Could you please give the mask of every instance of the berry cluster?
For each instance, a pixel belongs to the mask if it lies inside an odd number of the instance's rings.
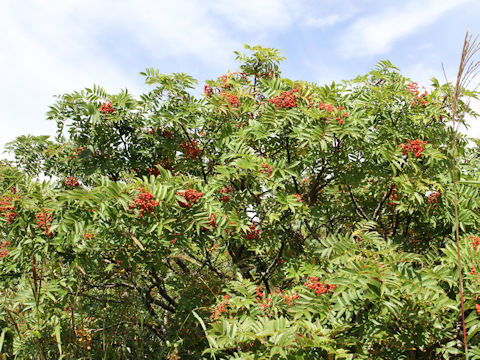
[[[262,169],[259,170],[260,173],[266,173],[268,178],[269,176],[270,178],[272,171],[272,167],[265,163],[262,163]]]
[[[179,195],[185,198],[185,202],[179,201],[178,202],[179,205],[183,208],[191,208],[198,202],[199,198],[203,196],[205,192],[197,192],[197,190],[193,189],[189,189],[182,192],[177,192],[177,195]]]
[[[393,206],[394,207],[396,207],[397,203],[396,201],[398,200],[398,195],[396,186],[393,186],[393,188],[391,194],[389,198],[389,204]]]
[[[50,224],[52,220],[52,216],[44,209],[42,207],[42,212],[36,215],[37,223],[38,227],[40,230],[44,230],[44,233],[48,235],[49,237],[53,237],[53,233],[50,229]]]
[[[161,136],[165,137],[166,139],[171,140],[173,139],[173,133],[170,131],[166,129],[165,129],[161,132]]]
[[[181,146],[184,152],[186,158],[190,158],[195,159],[202,153],[202,149],[198,149],[198,140],[194,140],[190,141],[186,141],[181,144]]]
[[[234,74],[225,74],[218,77],[218,80],[222,82],[222,86],[225,88],[229,88],[231,86],[228,83],[229,78],[236,73],[232,73]]]
[[[233,189],[231,185],[230,186],[222,188],[220,191],[221,196],[220,200],[224,202],[228,202],[230,198],[229,193],[233,192]]]
[[[227,311],[227,307],[229,302],[230,297],[228,293],[227,294],[223,296],[223,298],[224,300],[218,304],[218,305],[213,312],[210,317],[210,319],[214,320],[218,318],[221,314]]]
[[[110,114],[115,112],[115,110],[112,105],[112,102],[104,102],[99,109],[101,113],[106,114]]]
[[[474,247],[475,251],[475,254],[477,254],[478,247],[480,247],[480,239],[479,237],[469,236],[468,238],[470,241],[470,239],[474,241],[470,242],[470,244]]]
[[[210,222],[208,222],[208,225],[212,226],[210,227],[215,227],[216,225],[216,215],[214,214],[212,214],[210,218]]]
[[[438,199],[440,195],[439,191],[437,190],[435,190],[432,194],[428,196],[428,204],[431,204],[436,205],[438,203]]]
[[[136,209],[140,211],[138,218],[143,218],[144,214],[149,214],[153,212],[155,207],[159,205],[158,201],[154,200],[154,196],[144,188],[139,188],[139,193],[135,199],[134,198],[134,203],[129,205],[129,209]]]
[[[74,149],[72,155],[68,158],[71,160],[76,157],[87,148],[83,147],[79,147]]]
[[[208,85],[205,85],[204,88],[204,94],[208,97],[209,97],[213,94],[213,90],[214,91],[212,87]]]
[[[7,218],[7,223],[11,225],[12,221],[19,215],[15,212],[15,207],[12,203],[12,198],[10,197],[6,197],[1,200],[0,201],[0,214],[5,217]]]
[[[299,295],[295,293],[292,293],[291,296],[286,295],[283,290],[282,298],[283,297],[287,305],[291,305],[295,302],[293,301],[299,298]]]
[[[409,151],[410,152],[412,153],[418,158],[420,157],[428,141],[423,141],[419,139],[415,140],[408,139],[408,143],[403,143],[398,145],[398,147],[401,147],[403,151],[402,152],[403,155],[407,155]]]
[[[262,301],[262,299],[264,296],[264,294],[259,287],[257,287],[256,292],[257,296],[257,300],[260,301]]]
[[[259,238],[260,230],[261,229],[257,229],[257,226],[253,224],[249,225],[249,231],[247,231],[246,235],[246,239],[249,240],[255,240]]]
[[[8,255],[8,251],[7,246],[11,243],[8,241],[3,241],[0,246],[0,259]]]
[[[319,102],[318,108],[321,110],[328,112],[333,112],[335,111],[335,107],[331,104],[324,104],[321,102]],[[313,106],[313,102],[311,105]]]
[[[158,128],[157,129],[153,128],[149,128],[144,131],[147,133],[153,135],[158,134],[168,139],[168,140],[172,140],[173,138],[173,136],[172,132],[166,129]]]
[[[408,89],[409,92],[414,94],[418,94],[419,90],[418,91],[419,87],[418,84],[419,83],[413,82],[407,85]]]
[[[296,198],[297,198],[297,202],[302,202],[302,195],[298,194],[295,194]]]
[[[259,76],[262,77],[272,79],[276,73],[272,70],[264,72]]]
[[[241,104],[237,96],[232,94],[220,92],[222,99],[228,98],[227,99],[230,105],[235,107],[239,107]]]
[[[269,308],[272,304],[273,300],[271,299],[273,298],[267,297],[264,302],[260,303],[259,306],[260,310],[265,310]]]
[[[78,155],[79,154],[83,151],[86,150],[86,147],[77,147],[79,148],[75,148],[74,151],[74,155]]]
[[[412,106],[417,106],[415,105],[420,104],[424,107],[426,106],[427,102],[427,100],[425,99],[428,94],[426,90],[421,94],[420,93],[418,84],[415,82],[413,82],[407,85],[408,89],[409,92],[414,95],[414,101],[412,102]],[[423,90],[426,87],[422,87]]]
[[[344,107],[342,106],[335,107],[331,104],[325,104],[321,102],[319,102],[318,107],[319,109],[328,113],[330,114],[324,119],[328,124],[331,119],[335,118],[335,119],[339,124],[343,126],[344,124],[344,119],[350,116],[348,112],[344,112]],[[313,107],[314,103],[312,102],[311,102],[309,107]]]
[[[237,125],[238,130],[239,129],[242,128],[246,128],[244,127],[248,126],[248,120],[242,120],[244,121],[240,121]]]
[[[64,179],[64,184],[73,188],[75,188],[79,186],[79,182],[75,179],[72,177],[68,177]]]
[[[478,315],[480,316],[480,305],[479,304],[475,304],[475,308]]]
[[[156,167],[152,167],[154,168],[149,168],[148,167],[147,172],[149,175],[158,176],[160,174],[160,170]]]
[[[242,72],[235,72],[233,73],[225,74],[218,77],[218,82],[219,80],[220,84],[218,88],[215,88],[209,85],[204,85],[204,93],[206,97],[210,97],[216,92],[221,94],[222,93],[220,89],[230,90],[232,88],[232,84],[229,84],[229,79],[236,76],[237,74],[240,77],[236,79],[240,81],[246,83],[248,82],[248,78],[246,74]]]
[[[474,266],[472,266],[471,269],[470,274],[472,275],[476,275],[477,273],[477,272]]]
[[[210,220],[207,224],[212,228],[214,228],[216,225],[216,215],[214,214],[212,214],[209,220]],[[208,231],[211,229],[203,226],[202,231]],[[215,248],[218,247],[218,244],[215,244],[214,246]]]
[[[93,239],[94,237],[95,236],[91,233],[87,233],[89,232],[85,233],[85,239],[90,240],[88,239]]]
[[[269,99],[266,100],[269,102],[273,104],[274,104],[275,108],[278,109],[289,109],[297,106],[296,97],[297,93],[298,95],[298,90],[299,89],[295,88],[289,91],[283,91],[279,94],[281,95],[277,95],[273,98]]]
[[[311,276],[309,279],[305,284],[309,289],[314,290],[314,291],[317,296],[328,292],[333,294],[335,287],[335,285],[331,284],[323,283],[318,280],[318,278]]]
[[[340,118],[341,117],[336,117],[336,121],[337,120],[339,124],[343,126],[344,124],[344,119]],[[348,112],[346,112],[341,115],[345,118],[347,118],[349,116]]]
[[[266,297],[259,287],[256,290],[257,297],[257,301],[261,304],[259,304],[260,310],[265,310],[271,305],[273,301],[272,298],[268,297]]]
[[[231,229],[225,229],[226,234],[228,235],[232,235],[237,229],[235,222],[231,221],[230,221],[228,225]],[[228,220],[228,216],[225,215],[225,219]]]
[[[231,87],[231,84],[228,83],[229,79],[236,76],[236,75],[240,75],[240,78],[237,80],[248,81],[247,75],[245,73],[241,72],[232,72],[234,73],[225,74],[220,76],[218,79],[222,83],[222,87],[227,89]]]
[[[237,125],[237,127],[238,129],[243,128],[249,125],[249,120],[247,119],[240,119],[240,121]],[[246,115],[251,119],[253,119],[255,118],[252,112],[248,112]]]

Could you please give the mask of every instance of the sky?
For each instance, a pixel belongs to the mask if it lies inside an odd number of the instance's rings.
[[[321,84],[350,79],[367,72],[380,60],[389,59],[406,76],[427,87],[432,76],[444,82],[442,63],[450,82],[454,80],[466,31],[475,34],[480,33],[480,1],[472,0],[238,0],[0,0],[0,153],[6,143],[21,135],[55,135],[55,122],[46,120],[46,113],[55,100],[55,96],[99,84],[113,94],[127,88],[132,94],[139,94],[147,90],[140,72],[147,67],[157,68],[162,73],[183,72],[193,76],[202,83],[238,67],[233,51],[243,49],[243,43],[278,48],[287,59],[282,66],[282,76],[296,80],[306,80]],[[480,137],[480,119],[466,133],[472,137]]]

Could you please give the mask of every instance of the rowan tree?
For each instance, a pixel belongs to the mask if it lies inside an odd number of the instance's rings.
[[[2,163],[0,282],[1,351],[6,359],[50,358],[253,359],[290,359],[453,358],[463,352],[453,225],[452,160],[449,96],[450,84],[441,85],[434,78],[428,90],[403,76],[389,61],[380,61],[372,71],[349,81],[324,85],[282,78],[279,66],[283,58],[276,49],[246,46],[247,54],[236,52],[240,67],[200,86],[191,76],[177,72],[168,76],[149,68],[142,74],[153,90],[136,97],[126,91],[110,95],[99,86],[59,96],[46,118],[57,123],[57,137],[21,136],[8,146],[16,160]],[[464,291],[469,343],[472,358],[480,358],[480,262],[478,233],[480,196],[475,180],[479,162],[477,147],[467,147],[467,138],[459,135],[455,155],[464,160],[456,169],[462,180],[459,190],[462,262],[466,265]],[[462,101],[460,109],[475,115]]]

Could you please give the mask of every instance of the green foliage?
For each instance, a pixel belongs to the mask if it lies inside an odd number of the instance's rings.
[[[245,46],[249,54],[236,53],[241,69],[207,82],[201,99],[191,95],[197,81],[184,73],[165,75],[152,68],[142,73],[152,90],[137,98],[125,91],[111,95],[99,86],[60,96],[47,115],[58,124],[57,138],[23,136],[8,145],[16,160],[1,165],[0,274],[0,352],[5,358],[148,359],[449,359],[462,355],[456,248],[452,234],[453,206],[450,114],[447,105],[449,87],[433,79],[429,92],[418,88],[388,61],[381,61],[370,73],[352,80],[323,86],[279,77],[282,58],[277,49]],[[479,225],[478,148],[468,148],[466,137],[458,137],[460,226],[463,232],[461,248],[470,358],[480,359],[480,316],[474,306],[480,306],[480,241],[476,238]]]

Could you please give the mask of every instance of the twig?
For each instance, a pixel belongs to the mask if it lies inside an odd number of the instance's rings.
[[[275,265],[277,264],[279,260],[282,255],[285,243],[285,239],[283,237],[282,239],[280,248],[276,256],[271,263],[265,272],[261,274],[263,275],[261,277],[258,281],[258,285],[259,284],[263,281],[265,281],[266,282],[270,276],[270,273]]]
[[[368,221],[370,220],[366,214],[365,213],[363,209],[357,202],[351,190],[351,186],[348,186],[348,192],[349,190],[350,197],[356,209],[358,214]]]
[[[373,221],[377,221],[378,218],[380,214],[381,208],[382,210],[383,205],[388,198],[391,194],[394,187],[394,185],[392,185],[386,192],[384,196],[378,205],[373,215]]]

